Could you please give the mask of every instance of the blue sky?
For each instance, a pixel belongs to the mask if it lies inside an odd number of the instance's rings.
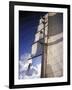
[[[19,11],[19,79],[26,79],[30,78],[28,79],[32,78],[30,79],[36,78],[40,78],[41,70],[41,64],[42,56],[40,56],[32,59],[31,58],[32,64],[28,73],[27,75],[28,62],[30,62],[26,60],[30,57],[31,53],[32,44],[34,43],[35,35],[35,34],[37,31],[37,25],[38,27],[40,16],[41,18],[44,14],[45,16],[45,11],[44,13],[42,12],[35,12],[23,11]],[[23,57],[23,61],[22,59]],[[24,63],[25,62],[27,63]]]
[[[40,17],[44,15],[46,12],[38,12],[24,11],[19,11],[19,60],[21,56],[22,55],[26,53],[31,53],[31,49],[32,43],[33,43],[35,38],[35,34],[37,31],[37,25],[38,27]]]

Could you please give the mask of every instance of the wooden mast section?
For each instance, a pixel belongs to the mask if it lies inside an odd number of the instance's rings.
[[[47,75],[46,75],[46,69],[47,69],[47,51],[48,49],[47,48],[48,48],[48,45],[47,44],[48,44],[48,30],[46,31],[46,23],[48,23],[48,20],[46,21],[46,18],[48,19],[48,14],[47,17],[45,18],[45,16],[42,19],[44,20],[42,22],[44,26],[43,31],[45,31],[43,32],[43,55],[42,55],[42,64],[41,64],[41,78],[45,78]],[[48,29],[48,27],[47,28]],[[47,34],[47,36],[46,35]],[[48,25],[47,26],[48,26]]]

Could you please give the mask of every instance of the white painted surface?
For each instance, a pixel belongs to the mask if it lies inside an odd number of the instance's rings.
[[[52,12],[59,12],[63,13],[63,24],[64,38],[64,56],[63,55],[64,60],[63,58],[64,64],[63,63],[64,67],[64,73],[63,77],[59,78],[55,77],[57,78],[44,78],[40,79],[42,78],[38,79],[34,79],[30,81],[31,80],[19,80],[18,77],[18,63],[17,65],[18,61],[18,53],[19,53],[17,48],[14,49],[15,51],[14,55],[15,53],[15,61],[14,59],[15,64],[14,62],[15,69],[14,73],[15,79],[15,84],[19,85],[20,84],[27,84],[31,83],[29,84],[40,83],[46,83],[51,82],[49,83],[54,82],[58,82],[67,81],[67,68],[66,70],[67,66],[67,57],[64,57],[66,56],[67,56],[67,44],[66,46],[67,40],[67,9],[65,8],[54,8],[46,7],[48,8],[44,7],[46,8],[41,7],[37,7],[25,6],[15,6],[14,10],[15,8],[15,14],[13,14],[17,17],[15,19],[15,25],[14,29],[15,27],[15,32],[19,30],[19,26],[17,25],[19,25],[17,21],[16,23],[17,20],[18,22],[18,13],[16,13],[20,10],[27,11],[25,10],[34,11],[38,11],[36,10],[41,11],[47,12],[45,11]],[[19,39],[18,41],[19,37],[18,39],[18,33],[15,33],[15,39],[16,41],[14,45],[16,46],[17,44],[17,47],[18,47],[18,43]],[[38,54],[38,53],[41,49],[40,50],[40,45],[39,48],[38,48],[36,53]],[[46,40],[45,41],[46,43]]]

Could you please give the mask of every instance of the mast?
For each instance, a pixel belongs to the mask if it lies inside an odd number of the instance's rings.
[[[44,15],[43,20],[42,22],[44,26],[43,31],[44,31],[43,34],[43,45],[42,43],[43,47],[43,52],[42,59],[41,72],[41,78],[45,78],[46,77],[46,73],[47,61],[47,41],[48,39],[46,35],[48,32],[46,34],[46,19]],[[48,24],[48,21],[47,22]],[[48,31],[48,30],[47,29],[47,31]]]
[[[37,30],[37,33],[35,34],[35,40],[34,40],[35,44],[32,45],[32,56],[34,56],[38,54],[38,52],[42,52],[42,60],[41,60],[41,76],[40,76],[41,78],[45,78],[46,77],[46,67],[47,67],[47,48],[48,46],[47,46],[47,43],[48,43],[48,13],[45,16],[41,17],[41,19],[39,20],[38,30]],[[40,51],[40,47],[42,49],[42,51]],[[42,39],[42,40],[41,40]],[[38,42],[37,42],[38,41]],[[42,48],[41,47],[42,47]]]

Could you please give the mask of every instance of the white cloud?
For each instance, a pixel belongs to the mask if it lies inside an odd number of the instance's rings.
[[[22,55],[20,61],[19,59],[20,71],[25,70],[27,70],[29,63],[32,63],[32,59],[29,60],[27,59],[31,58],[31,54],[29,53],[25,53],[27,54]]]
[[[40,77],[40,73],[41,73],[41,64],[37,64],[34,67],[32,64],[30,68],[29,72],[27,71],[29,63],[32,63],[32,59],[30,61],[26,59],[28,59],[28,57],[30,57],[30,54],[28,55],[28,53],[22,56],[22,60],[19,61],[19,66],[21,67],[19,68],[19,77],[20,79],[33,79],[33,78],[39,78]],[[27,56],[29,56],[27,57]],[[25,56],[25,57],[24,57]]]
[[[24,60],[24,61],[30,58],[31,58],[31,54],[30,53],[26,53],[22,55],[21,54],[20,60]]]
[[[30,71],[29,70],[28,74],[24,74],[24,78],[22,79],[31,79],[36,78],[40,78],[41,66],[41,64],[36,65],[38,66],[31,66]]]

